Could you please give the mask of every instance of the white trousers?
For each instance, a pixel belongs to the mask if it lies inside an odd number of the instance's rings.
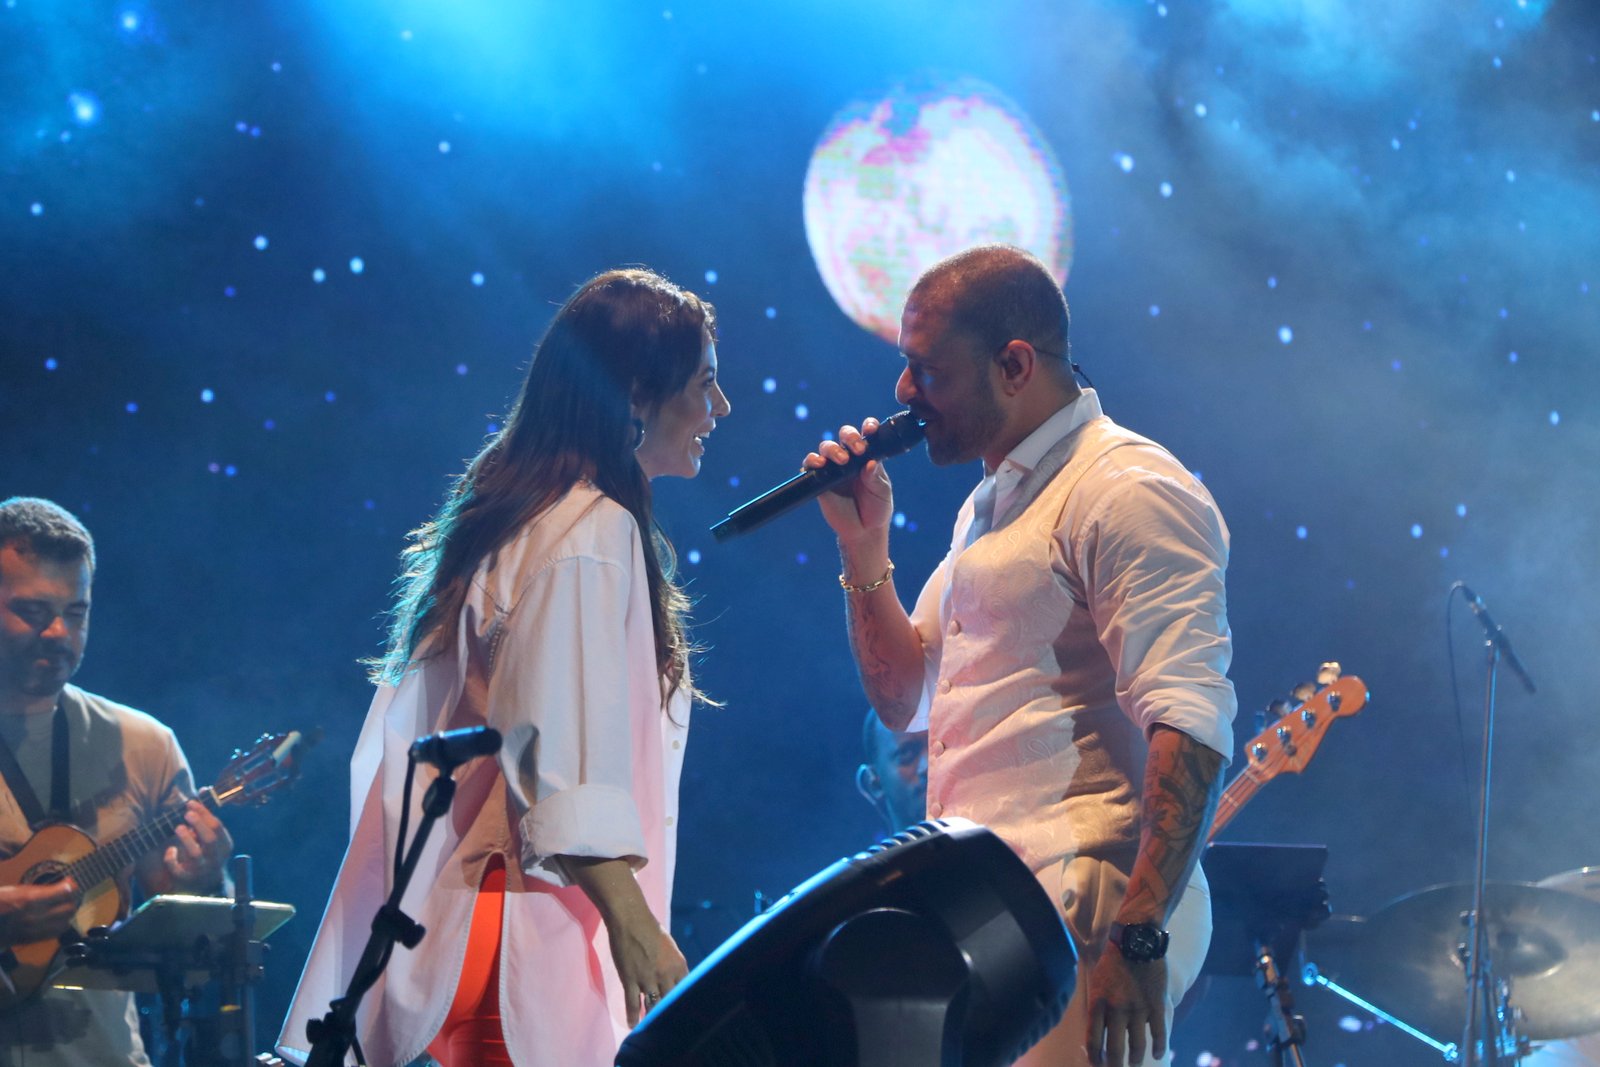
[[[1079,955],[1078,979],[1074,993],[1060,1023],[1016,1063],[1018,1067],[1087,1067],[1088,977],[1106,943],[1109,926],[1116,916],[1127,887],[1127,872],[1110,860],[1078,855],[1037,873],[1038,879],[1061,910]],[[1144,1064],[1171,1064],[1170,1029],[1175,1007],[1197,978],[1209,945],[1212,929],[1209,887],[1198,865],[1167,927],[1171,939],[1166,957],[1167,967],[1166,1018],[1169,1031],[1169,1049],[1159,1061],[1147,1052]]]

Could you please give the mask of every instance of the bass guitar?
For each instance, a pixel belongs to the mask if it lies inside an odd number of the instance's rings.
[[[1246,766],[1224,789],[1207,841],[1213,840],[1247,802],[1271,779],[1284,772],[1300,773],[1309,763],[1334,719],[1355,715],[1365,706],[1370,692],[1357,676],[1344,676],[1333,679],[1256,736],[1245,748]]]

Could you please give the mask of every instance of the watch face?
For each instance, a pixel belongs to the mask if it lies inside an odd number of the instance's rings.
[[[1121,927],[1118,948],[1125,958],[1134,961],[1154,961],[1164,957],[1168,940],[1168,933],[1153,924],[1141,923]]]

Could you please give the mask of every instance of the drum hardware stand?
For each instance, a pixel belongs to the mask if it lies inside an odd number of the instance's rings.
[[[1307,986],[1321,986],[1352,1004],[1439,1052],[1444,1060],[1455,1064],[1459,1059],[1459,1045],[1441,1042],[1325,975],[1314,962],[1306,962],[1302,969],[1302,983]]]
[[[1265,991],[1269,1006],[1267,1023],[1268,1045],[1279,1067],[1290,1064],[1294,1067],[1307,1067],[1301,1050],[1306,1038],[1306,1025],[1304,1017],[1294,1013],[1294,1003],[1289,983],[1278,969],[1271,946],[1257,940],[1256,947],[1256,970],[1258,986]]]
[[[1495,981],[1487,948],[1484,915],[1497,675],[1502,654],[1531,695],[1537,689],[1504,633],[1489,614],[1482,601],[1468,586],[1456,583],[1486,635],[1483,747],[1472,905],[1465,919],[1469,932],[1462,959],[1466,974],[1466,1022],[1460,1047],[1461,1061],[1466,1067],[1499,1067],[1502,1061],[1514,1062],[1517,1056],[1506,1057],[1503,1050],[1509,1037],[1513,1051],[1517,1047],[1513,1031],[1504,1028],[1515,1021],[1515,1011],[1510,1007],[1508,987]]]

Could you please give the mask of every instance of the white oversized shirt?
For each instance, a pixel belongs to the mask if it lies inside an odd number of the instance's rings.
[[[556,856],[630,857],[649,909],[664,926],[668,921],[676,835],[677,797],[690,705],[681,693],[663,710],[643,552],[648,550],[630,513],[587,483],[580,483],[478,568],[449,646],[416,664],[396,686],[379,687],[352,759],[352,840],[278,1044],[288,1058],[304,1062],[306,1020],[323,1016],[332,997],[342,995],[366,941],[372,916],[390,892],[408,746],[415,738],[436,730],[486,724],[502,732],[504,743],[497,760],[479,759],[460,768],[454,808],[437,823],[401,907],[429,931],[416,951],[396,948],[385,975],[363,1000],[357,1031],[372,1067],[397,1067],[416,1058],[444,1023],[461,972],[475,899],[489,856],[504,855],[507,874],[501,965],[501,1013],[508,1049],[518,1067],[608,1066],[627,1028],[621,992],[603,923],[588,897],[567,878]],[[411,831],[418,825],[422,795],[435,774],[420,767],[412,798]]]
[[[1073,855],[1122,852],[1137,845],[1146,736],[1157,723],[1181,730],[1228,758],[1236,700],[1226,673],[1232,655],[1223,588],[1229,535],[1214,502],[1201,483],[1164,449],[1105,418],[1094,390],[1086,390],[1017,446],[991,475],[994,506],[992,523],[969,543],[975,500],[990,487],[981,483],[958,514],[950,552],[925,585],[911,615],[925,652],[925,676],[920,708],[910,728],[929,730],[928,814],[957,815],[988,825],[1036,871]]]

